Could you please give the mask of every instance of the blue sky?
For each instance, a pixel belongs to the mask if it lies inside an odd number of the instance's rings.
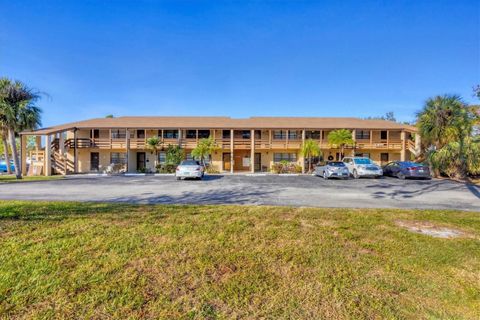
[[[411,120],[426,98],[437,94],[452,93],[462,95],[467,102],[473,103],[472,86],[480,82],[480,1],[166,1],[16,1],[0,0],[0,75],[22,80],[31,86],[50,95],[39,102],[44,111],[43,124],[48,125],[108,115],[219,115],[237,117],[260,116],[377,116],[393,110],[399,120]]]

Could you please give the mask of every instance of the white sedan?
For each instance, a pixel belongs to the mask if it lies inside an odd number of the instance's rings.
[[[204,175],[204,167],[200,165],[201,164],[197,161],[193,160],[184,160],[177,166],[175,174],[177,180],[180,180],[182,178],[191,178],[202,179]]]

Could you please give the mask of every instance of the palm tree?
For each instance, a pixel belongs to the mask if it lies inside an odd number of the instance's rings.
[[[163,147],[163,141],[158,137],[151,137],[146,140],[146,149],[150,150],[150,151],[155,153],[155,167],[157,164],[158,157],[158,153]]]
[[[5,78],[0,80],[0,122],[2,126],[7,128],[8,136],[14,162],[15,170],[15,174],[18,180],[22,178],[19,158],[15,140],[16,134],[24,130],[31,130],[37,128],[40,124],[40,117],[41,111],[34,103],[40,98],[39,94],[34,92],[24,84],[19,81],[13,82]]]
[[[423,142],[428,146],[432,145],[437,149],[441,148],[449,142],[458,138],[458,132],[455,123],[455,116],[458,115],[460,109],[464,109],[464,104],[460,97],[455,95],[444,95],[428,99],[421,111],[417,113],[417,126]]]
[[[341,155],[343,158],[344,154],[344,150],[345,146],[350,145],[354,145],[354,141],[352,136],[352,132],[346,129],[340,129],[329,132],[327,139],[330,145],[333,145],[337,147],[340,147],[341,151]]]
[[[12,173],[10,163],[9,148],[7,140],[7,132],[6,128],[0,128],[0,135],[2,140],[3,146],[4,155],[7,171],[8,175]]]
[[[5,160],[7,169],[7,173],[9,174],[13,173],[11,171],[10,163],[9,150],[7,139],[7,129],[3,124],[1,121],[0,124],[0,135],[2,139],[4,155]],[[10,82],[6,79],[0,79],[0,93],[5,92],[5,89]],[[4,118],[0,114],[0,121]],[[0,95],[0,102],[1,100],[2,99]],[[2,110],[1,108],[0,111]]]
[[[208,157],[210,157],[212,153],[216,151],[218,148],[213,138],[209,137],[210,138],[205,138],[200,140],[196,148],[193,149],[191,153],[194,157],[200,160],[203,166],[205,166],[205,164],[204,160]]]
[[[474,142],[470,139],[474,125],[478,120],[478,115],[475,110],[467,106],[458,95],[443,95],[428,99],[423,108],[417,115],[417,126],[426,150],[430,150],[427,158],[436,175],[443,172],[450,176],[456,175],[462,177],[466,175],[469,167],[467,153],[470,148],[469,144]],[[445,161],[451,154],[455,154],[455,165],[450,160],[448,166]]]
[[[301,154],[305,157],[308,158],[308,172],[311,172],[311,158],[314,157],[319,156],[321,151],[319,146],[317,142],[311,139],[307,139],[302,146],[301,150]]]

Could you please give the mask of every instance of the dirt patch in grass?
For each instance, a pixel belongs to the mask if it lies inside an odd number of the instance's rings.
[[[427,221],[416,221],[396,220],[395,224],[412,232],[415,233],[427,235],[438,238],[452,238],[467,237],[471,239],[472,235],[466,232],[456,228],[446,227],[437,225]]]

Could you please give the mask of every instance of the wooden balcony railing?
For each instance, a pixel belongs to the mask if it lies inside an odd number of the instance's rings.
[[[75,143],[74,139],[69,139],[65,141],[65,148],[88,148],[111,149],[126,149],[127,143],[126,139],[113,139],[103,138],[99,139],[81,138],[77,138]],[[302,145],[302,139],[289,140],[265,139],[255,139],[254,142],[255,149],[300,149]],[[404,141],[386,141],[375,141],[369,142],[357,141],[355,145],[348,145],[344,147],[347,149],[371,149],[394,150],[401,150],[404,145]],[[194,139],[163,139],[164,146],[173,145],[179,145],[183,148],[188,149],[192,149],[197,146],[198,140]],[[129,138],[129,148],[134,149],[141,150],[145,149],[147,139],[143,138]],[[233,138],[234,149],[251,149],[251,139]],[[222,149],[229,150],[231,142],[230,138],[224,139],[215,139],[217,146]],[[338,146],[332,145],[324,140],[318,140],[319,147],[323,149],[338,148]],[[405,147],[414,150],[415,146],[413,141],[407,140]]]

